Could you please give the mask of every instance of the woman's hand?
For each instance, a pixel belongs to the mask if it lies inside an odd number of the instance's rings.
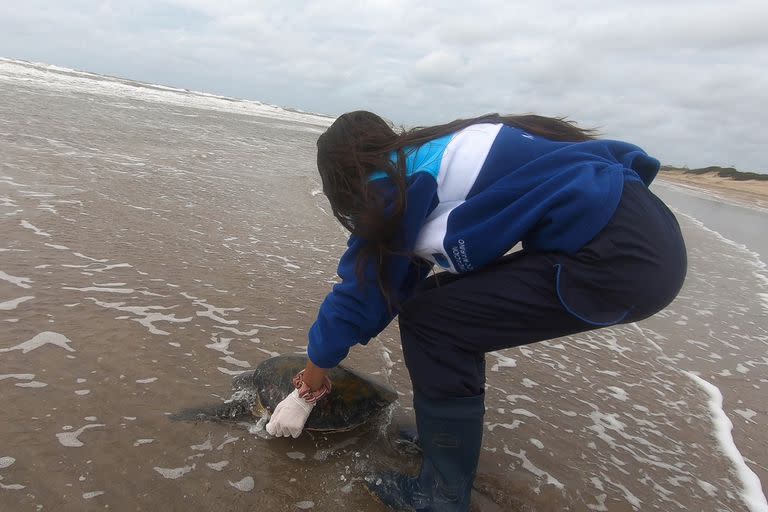
[[[298,438],[316,402],[306,400],[299,395],[299,389],[297,389],[277,405],[266,427],[267,432],[271,435]],[[300,378],[310,391],[317,391],[326,384],[330,390],[330,383],[327,378],[327,370],[316,366],[309,360]]]
[[[327,369],[320,368],[315,365],[309,359],[303,374],[303,381],[308,385],[310,390],[314,391],[322,387],[324,381],[328,373]]]

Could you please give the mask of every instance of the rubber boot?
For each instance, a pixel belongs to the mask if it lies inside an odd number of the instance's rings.
[[[401,473],[391,472],[374,475],[368,483],[369,490],[385,504],[396,510],[428,512],[465,512],[469,510],[472,485],[475,476],[482,440],[484,408],[484,395],[434,400],[417,395],[413,398],[419,441],[422,451],[422,467],[418,477],[409,477]]]

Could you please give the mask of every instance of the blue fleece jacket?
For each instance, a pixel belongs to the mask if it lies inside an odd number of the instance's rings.
[[[393,257],[388,268],[390,289],[394,291],[397,303],[403,303],[433,264],[453,273],[471,272],[499,258],[519,242],[528,250],[573,253],[587,243],[606,225],[618,205],[625,179],[641,180],[648,186],[659,170],[659,162],[634,145],[618,141],[555,142],[502,124],[477,124],[406,151],[407,189],[407,206],[399,240],[402,252],[414,254],[415,258]],[[308,356],[318,367],[331,368],[346,357],[351,346],[358,343],[365,344],[387,326],[394,316],[379,288],[373,263],[364,269],[364,282],[360,282],[356,273],[356,259],[365,242],[352,235],[337,270],[341,280],[325,299],[309,332]],[[380,172],[371,176],[372,184],[385,191],[393,186],[388,177]]]

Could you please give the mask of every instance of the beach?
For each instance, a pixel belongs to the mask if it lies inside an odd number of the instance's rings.
[[[332,119],[266,105],[0,59],[0,408],[0,511],[169,510],[384,511],[365,489],[364,480],[381,467],[417,471],[419,458],[401,451],[393,441],[399,425],[413,423],[412,396],[395,322],[366,346],[355,346],[343,364],[397,389],[399,400],[383,419],[367,427],[339,434],[304,434],[297,439],[269,439],[253,422],[176,422],[170,418],[181,409],[226,401],[232,396],[231,379],[278,354],[305,354],[307,334],[320,303],[338,278],[335,271],[347,237],[332,215],[315,168],[315,141]],[[483,446],[473,496],[473,511],[768,511],[764,488],[768,478],[767,406],[768,280],[765,258],[751,243],[764,235],[748,232],[738,242],[703,216],[671,201],[688,246],[689,268],[685,286],[673,303],[650,319],[488,354]],[[737,193],[721,184],[670,183],[714,198]],[[759,207],[749,213],[768,219]]]
[[[757,206],[761,208],[768,208],[768,181],[761,181],[751,180],[739,181],[729,178],[719,176],[715,173],[697,174],[688,174],[678,171],[662,171],[656,179],[706,192],[716,198],[721,197],[744,204]]]

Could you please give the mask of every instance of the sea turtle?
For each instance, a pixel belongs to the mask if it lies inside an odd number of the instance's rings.
[[[293,391],[292,378],[306,366],[307,358],[303,356],[288,355],[273,357],[262,362],[255,370],[241,374],[233,379],[233,394],[230,400],[215,406],[183,410],[172,418],[179,420],[244,420],[264,417],[266,412],[271,413],[279,402]],[[311,412],[304,429],[309,431],[330,432],[348,431],[368,422],[397,399],[397,394],[392,388],[375,382],[343,366],[338,366],[328,372],[333,385],[331,393],[319,401]]]

